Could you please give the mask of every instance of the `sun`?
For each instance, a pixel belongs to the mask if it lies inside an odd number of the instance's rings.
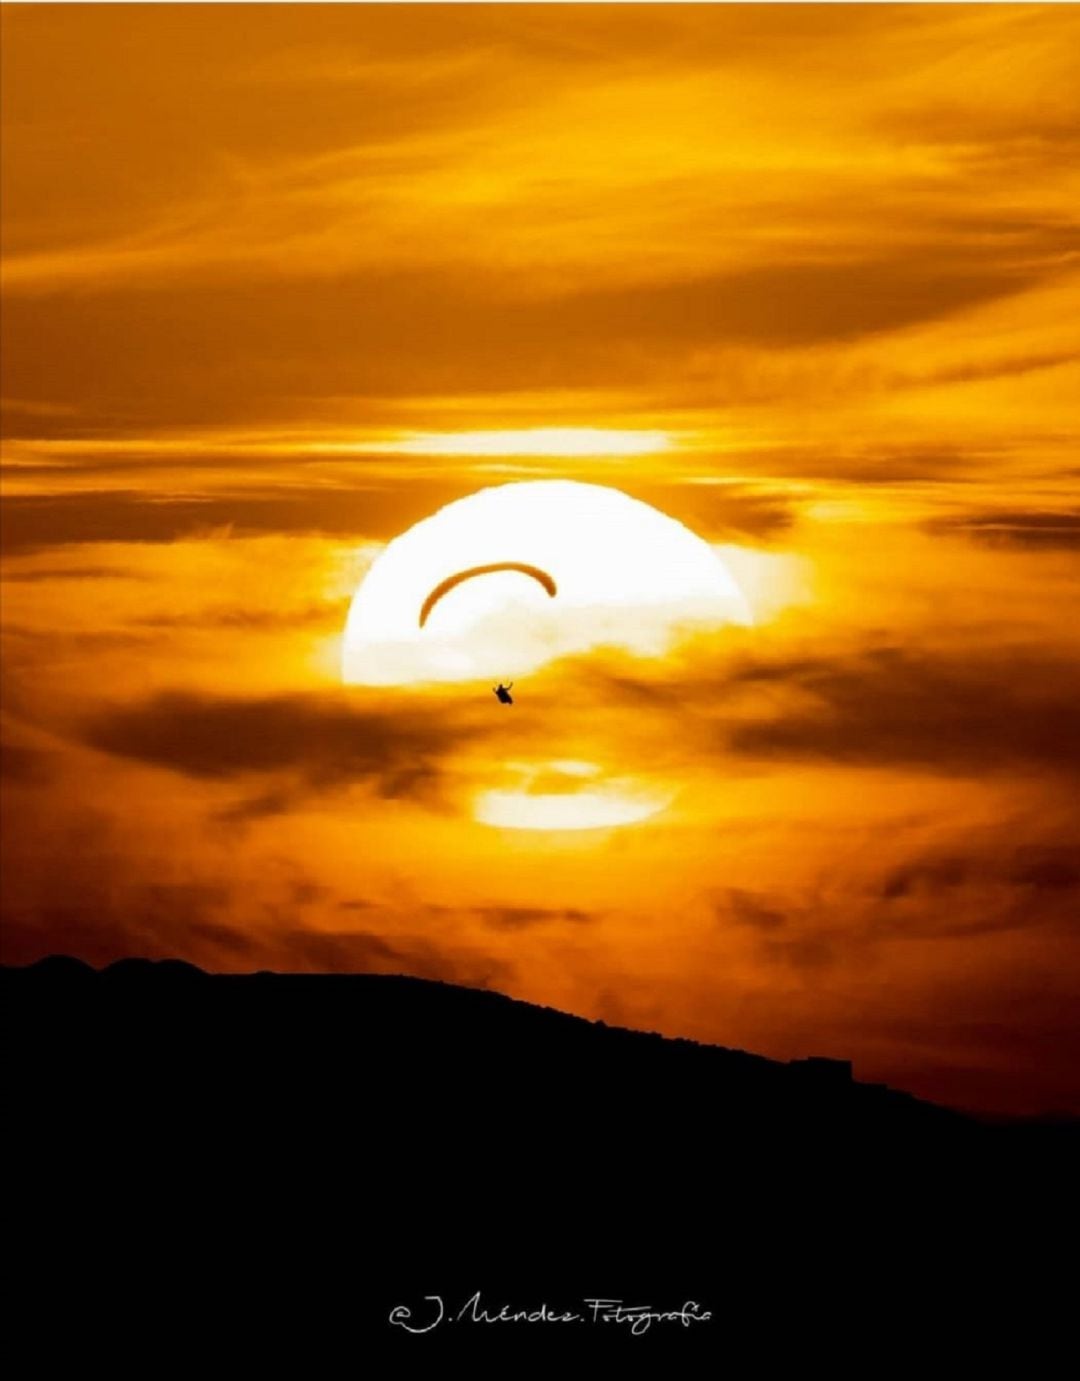
[[[613,650],[641,657],[661,657],[686,634],[751,621],[739,587],[711,546],[680,522],[614,488],[574,481],[536,481],[497,485],[450,504],[391,541],[371,566],[352,603],[344,639],[342,678],[352,685],[419,687],[473,682],[487,700],[489,683],[528,677],[566,658]],[[506,709],[492,702],[492,712],[514,716],[503,721],[509,743],[520,727],[545,747],[541,758],[485,764],[470,803],[472,819],[488,826],[553,832],[606,829],[636,824],[666,809],[676,794],[673,784],[650,779],[623,761],[608,736],[605,744],[593,710],[542,696],[535,680],[533,697]],[[570,740],[576,755],[556,750]]]
[[[409,685],[518,677],[558,659],[606,645],[644,656],[660,656],[687,627],[750,623],[750,614],[740,589],[711,546],[678,521],[614,488],[581,482],[544,480],[492,486],[450,504],[393,539],[373,563],[353,600],[345,631],[342,668],[344,682],[362,685]],[[474,579],[453,578],[480,569]]]

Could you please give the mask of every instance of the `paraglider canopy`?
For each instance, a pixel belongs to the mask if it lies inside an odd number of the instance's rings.
[[[556,595],[557,588],[553,577],[545,571],[533,565],[516,562],[499,562],[474,566],[460,571],[448,577],[435,586],[424,601],[419,614],[419,625],[422,629],[435,606],[448,592],[463,582],[482,575],[499,572],[519,572],[537,581],[552,598]]]

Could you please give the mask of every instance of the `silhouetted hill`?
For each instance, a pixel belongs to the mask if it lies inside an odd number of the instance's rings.
[[[117,1290],[144,1313],[169,1298],[213,1297],[224,1310],[281,1297],[282,1319],[330,1308],[337,1323],[381,1329],[397,1294],[433,1289],[556,1294],[653,1288],[659,1302],[709,1295],[724,1312],[726,1335],[765,1305],[791,1318],[842,1288],[850,1305],[864,1288],[880,1302],[907,1280],[905,1262],[916,1251],[921,1278],[996,1260],[1007,1234],[1050,1212],[1065,1151],[1056,1139],[1039,1144],[1039,1181],[1026,1181],[1022,1210],[1010,1205],[1008,1188],[1030,1172],[1018,1137],[892,1090],[851,1080],[849,1066],[833,1061],[777,1062],[743,1052],[606,1026],[492,993],[401,976],[208,975],[184,963],[127,960],[98,972],[75,960],[58,958],[1,974],[5,1027],[5,1100],[19,1258],[46,1272],[80,1263],[67,1309],[105,1309]],[[100,1274],[106,1257],[121,1261],[120,1276]]]
[[[237,1096],[264,1103],[260,1111],[270,1116],[286,1095],[309,1102],[321,1096],[320,1116],[335,1117],[345,1093],[419,1116],[447,1104],[506,1136],[514,1112],[527,1117],[532,1136],[557,1122],[570,1101],[595,1135],[642,1134],[660,1109],[686,1126],[712,1127],[719,1112],[727,1113],[728,1135],[741,1140],[798,1132],[803,1139],[838,1133],[960,1137],[976,1133],[968,1119],[883,1086],[857,1083],[846,1062],[813,1058],[785,1063],[735,1050],[606,1025],[487,991],[410,977],[377,975],[209,975],[182,961],[122,960],[99,972],[76,960],[57,956],[24,969],[2,970],[4,1001],[10,1015],[16,1065],[63,1086],[72,1099],[92,1088],[95,1099],[123,1098],[140,1086],[143,1100],[158,1100],[168,1078],[181,1078],[187,1091],[229,1107]]]
[[[99,972],[68,958],[2,973],[14,1077],[28,1103],[48,1092],[47,1115],[63,1138],[77,1135],[80,1122],[122,1130],[134,1119],[144,1144],[168,1129],[170,1155],[189,1137],[212,1135],[217,1144],[278,1152],[291,1145],[301,1157],[316,1140],[334,1150],[349,1141],[362,1147],[366,1165],[385,1179],[398,1174],[418,1142],[428,1141],[457,1178],[470,1182],[480,1167],[485,1186],[517,1184],[528,1167],[569,1200],[587,1183],[632,1181],[638,1176],[713,1179],[718,1160],[739,1164],[741,1176],[763,1156],[825,1154],[835,1145],[874,1156],[905,1141],[914,1149],[974,1143],[987,1134],[976,1123],[893,1090],[852,1081],[849,1065],[834,1061],[777,1062],[735,1050],[616,1028],[484,991],[413,978],[376,975],[284,975],[210,976],[184,963],[125,960]]]

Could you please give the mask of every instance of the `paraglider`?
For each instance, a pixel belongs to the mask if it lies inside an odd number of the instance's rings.
[[[419,627],[423,628],[436,604],[448,593],[460,584],[475,577],[498,572],[517,572],[528,576],[540,584],[549,596],[553,598],[557,591],[556,581],[549,573],[533,565],[517,562],[498,562],[480,565],[462,570],[444,579],[433,588],[422,604],[419,615]],[[510,705],[514,703],[510,693],[513,681],[492,686],[493,693],[503,705]]]
[[[423,628],[431,612],[444,595],[466,580],[486,574],[509,571],[516,572],[529,576],[542,586],[550,597],[554,597],[557,589],[554,579],[545,571],[533,565],[515,562],[500,562],[475,566],[458,572],[448,577],[435,586],[424,601],[419,614],[419,626]]]

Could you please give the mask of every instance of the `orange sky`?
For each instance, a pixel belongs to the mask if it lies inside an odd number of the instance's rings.
[[[405,971],[479,984],[588,1015],[788,1057],[816,1053],[854,1058],[857,1073],[959,1105],[1024,1111],[1076,1107],[1080,760],[1080,518],[1076,437],[1080,328],[1080,16],[1069,6],[6,6],[3,10],[3,957],[178,955],[210,967]],[[751,604],[754,627],[686,638],[658,658],[614,647],[552,662],[522,682],[511,720],[481,686],[341,686],[341,637],[352,594],[387,540],[449,501],[491,484],[536,477],[605,483],[661,508],[716,546]],[[668,809],[622,829],[512,830],[476,822],[476,799],[515,780],[556,796],[580,789],[566,765],[586,760],[621,780],[661,778],[679,789]]]

